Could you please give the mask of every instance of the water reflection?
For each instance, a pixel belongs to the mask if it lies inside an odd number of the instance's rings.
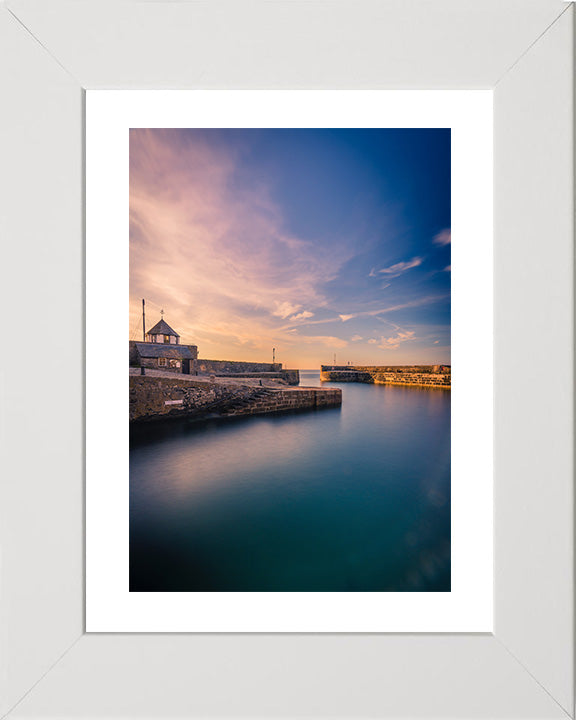
[[[343,408],[293,415],[261,417],[194,425],[183,422],[134,433],[131,442],[130,532],[131,590],[166,591],[322,591],[351,590],[444,591],[450,589],[450,393],[442,390],[343,384]],[[302,374],[302,384],[320,384],[318,375]]]

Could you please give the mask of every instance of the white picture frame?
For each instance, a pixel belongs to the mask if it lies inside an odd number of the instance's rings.
[[[86,92],[86,422],[91,431],[86,440],[86,632],[493,632],[493,483],[484,480],[492,477],[493,444],[493,309],[492,305],[493,229],[493,100],[491,91],[343,91],[307,90],[112,91],[92,90]],[[129,428],[124,414],[128,387],[124,351],[128,322],[115,311],[125,304],[129,278],[127,197],[130,128],[151,127],[257,127],[353,127],[451,128],[451,359],[454,369],[450,394],[451,420],[451,592],[130,592],[127,581],[129,574]],[[107,363],[101,364],[102,328],[106,327]],[[484,450],[471,469],[469,459],[480,445]],[[106,293],[99,280],[106,275]]]
[[[13,342],[13,330],[3,343],[0,430],[3,457],[1,549],[0,712],[11,718],[220,716],[574,718],[573,267],[574,219],[574,6],[559,0],[421,0],[411,3],[375,0],[317,3],[217,0],[213,2],[127,2],[8,0],[0,8],[1,83],[3,100],[0,180],[4,318],[15,323],[23,344]],[[343,87],[493,88],[495,157],[495,629],[493,634],[121,635],[84,633],[84,447],[83,90],[98,87],[144,88]]]

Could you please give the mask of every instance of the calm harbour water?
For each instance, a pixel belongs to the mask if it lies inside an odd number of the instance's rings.
[[[288,415],[212,421],[199,425],[181,421],[132,432],[130,458],[130,591],[450,591],[450,391],[409,387],[330,383],[325,387],[342,387],[343,407]],[[301,371],[301,385],[319,385],[319,373]]]

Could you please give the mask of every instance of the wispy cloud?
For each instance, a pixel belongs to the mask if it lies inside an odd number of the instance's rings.
[[[329,348],[343,348],[348,346],[348,341],[336,336],[317,336],[295,335],[288,339],[289,343],[300,345],[311,345],[320,344]]]
[[[381,269],[379,273],[387,275],[391,277],[396,277],[401,274],[409,270],[422,264],[422,258],[416,257],[408,261],[400,262],[386,268]]]
[[[353,336],[352,335],[351,340],[353,342],[357,342],[363,340],[363,337],[357,334]]]
[[[299,324],[301,325],[313,325],[337,322],[347,322],[353,319],[365,317],[373,317],[398,311],[430,304],[443,301],[451,296],[448,294],[426,296],[402,303],[372,310],[355,312],[335,316],[331,316],[321,319],[309,320]],[[289,323],[280,329],[288,329],[293,326]]]
[[[344,321],[354,318],[376,316],[401,310],[430,304],[441,301],[449,297],[449,295],[439,295],[435,296],[427,296],[403,303],[368,311],[363,311],[347,315],[340,315],[339,317]]]
[[[303,312],[293,315],[290,319],[291,322],[310,318],[314,316],[314,313],[307,311],[303,311]]]
[[[398,331],[395,336],[385,337],[383,335],[377,343],[379,348],[385,350],[394,350],[399,348],[401,344],[416,339],[414,331]]]
[[[423,258],[419,257],[415,257],[410,260],[399,262],[387,267],[378,270],[372,269],[369,274],[369,276],[374,277],[378,275],[385,275],[387,278],[392,279],[398,277],[409,270],[419,266],[423,263]]]
[[[287,301],[281,302],[275,301],[276,309],[272,313],[272,315],[285,319],[297,312],[301,307],[301,305],[296,305],[291,303]]]
[[[445,246],[451,244],[451,229],[447,228],[449,229],[444,229],[433,237],[433,243],[440,246]]]

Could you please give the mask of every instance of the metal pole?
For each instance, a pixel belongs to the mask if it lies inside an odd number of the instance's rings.
[[[146,342],[145,321],[145,301],[146,300],[142,299],[142,307],[143,329],[143,342]],[[141,375],[145,375],[145,370],[144,366],[141,366]]]
[[[273,348],[273,365],[275,362],[275,348]]]

